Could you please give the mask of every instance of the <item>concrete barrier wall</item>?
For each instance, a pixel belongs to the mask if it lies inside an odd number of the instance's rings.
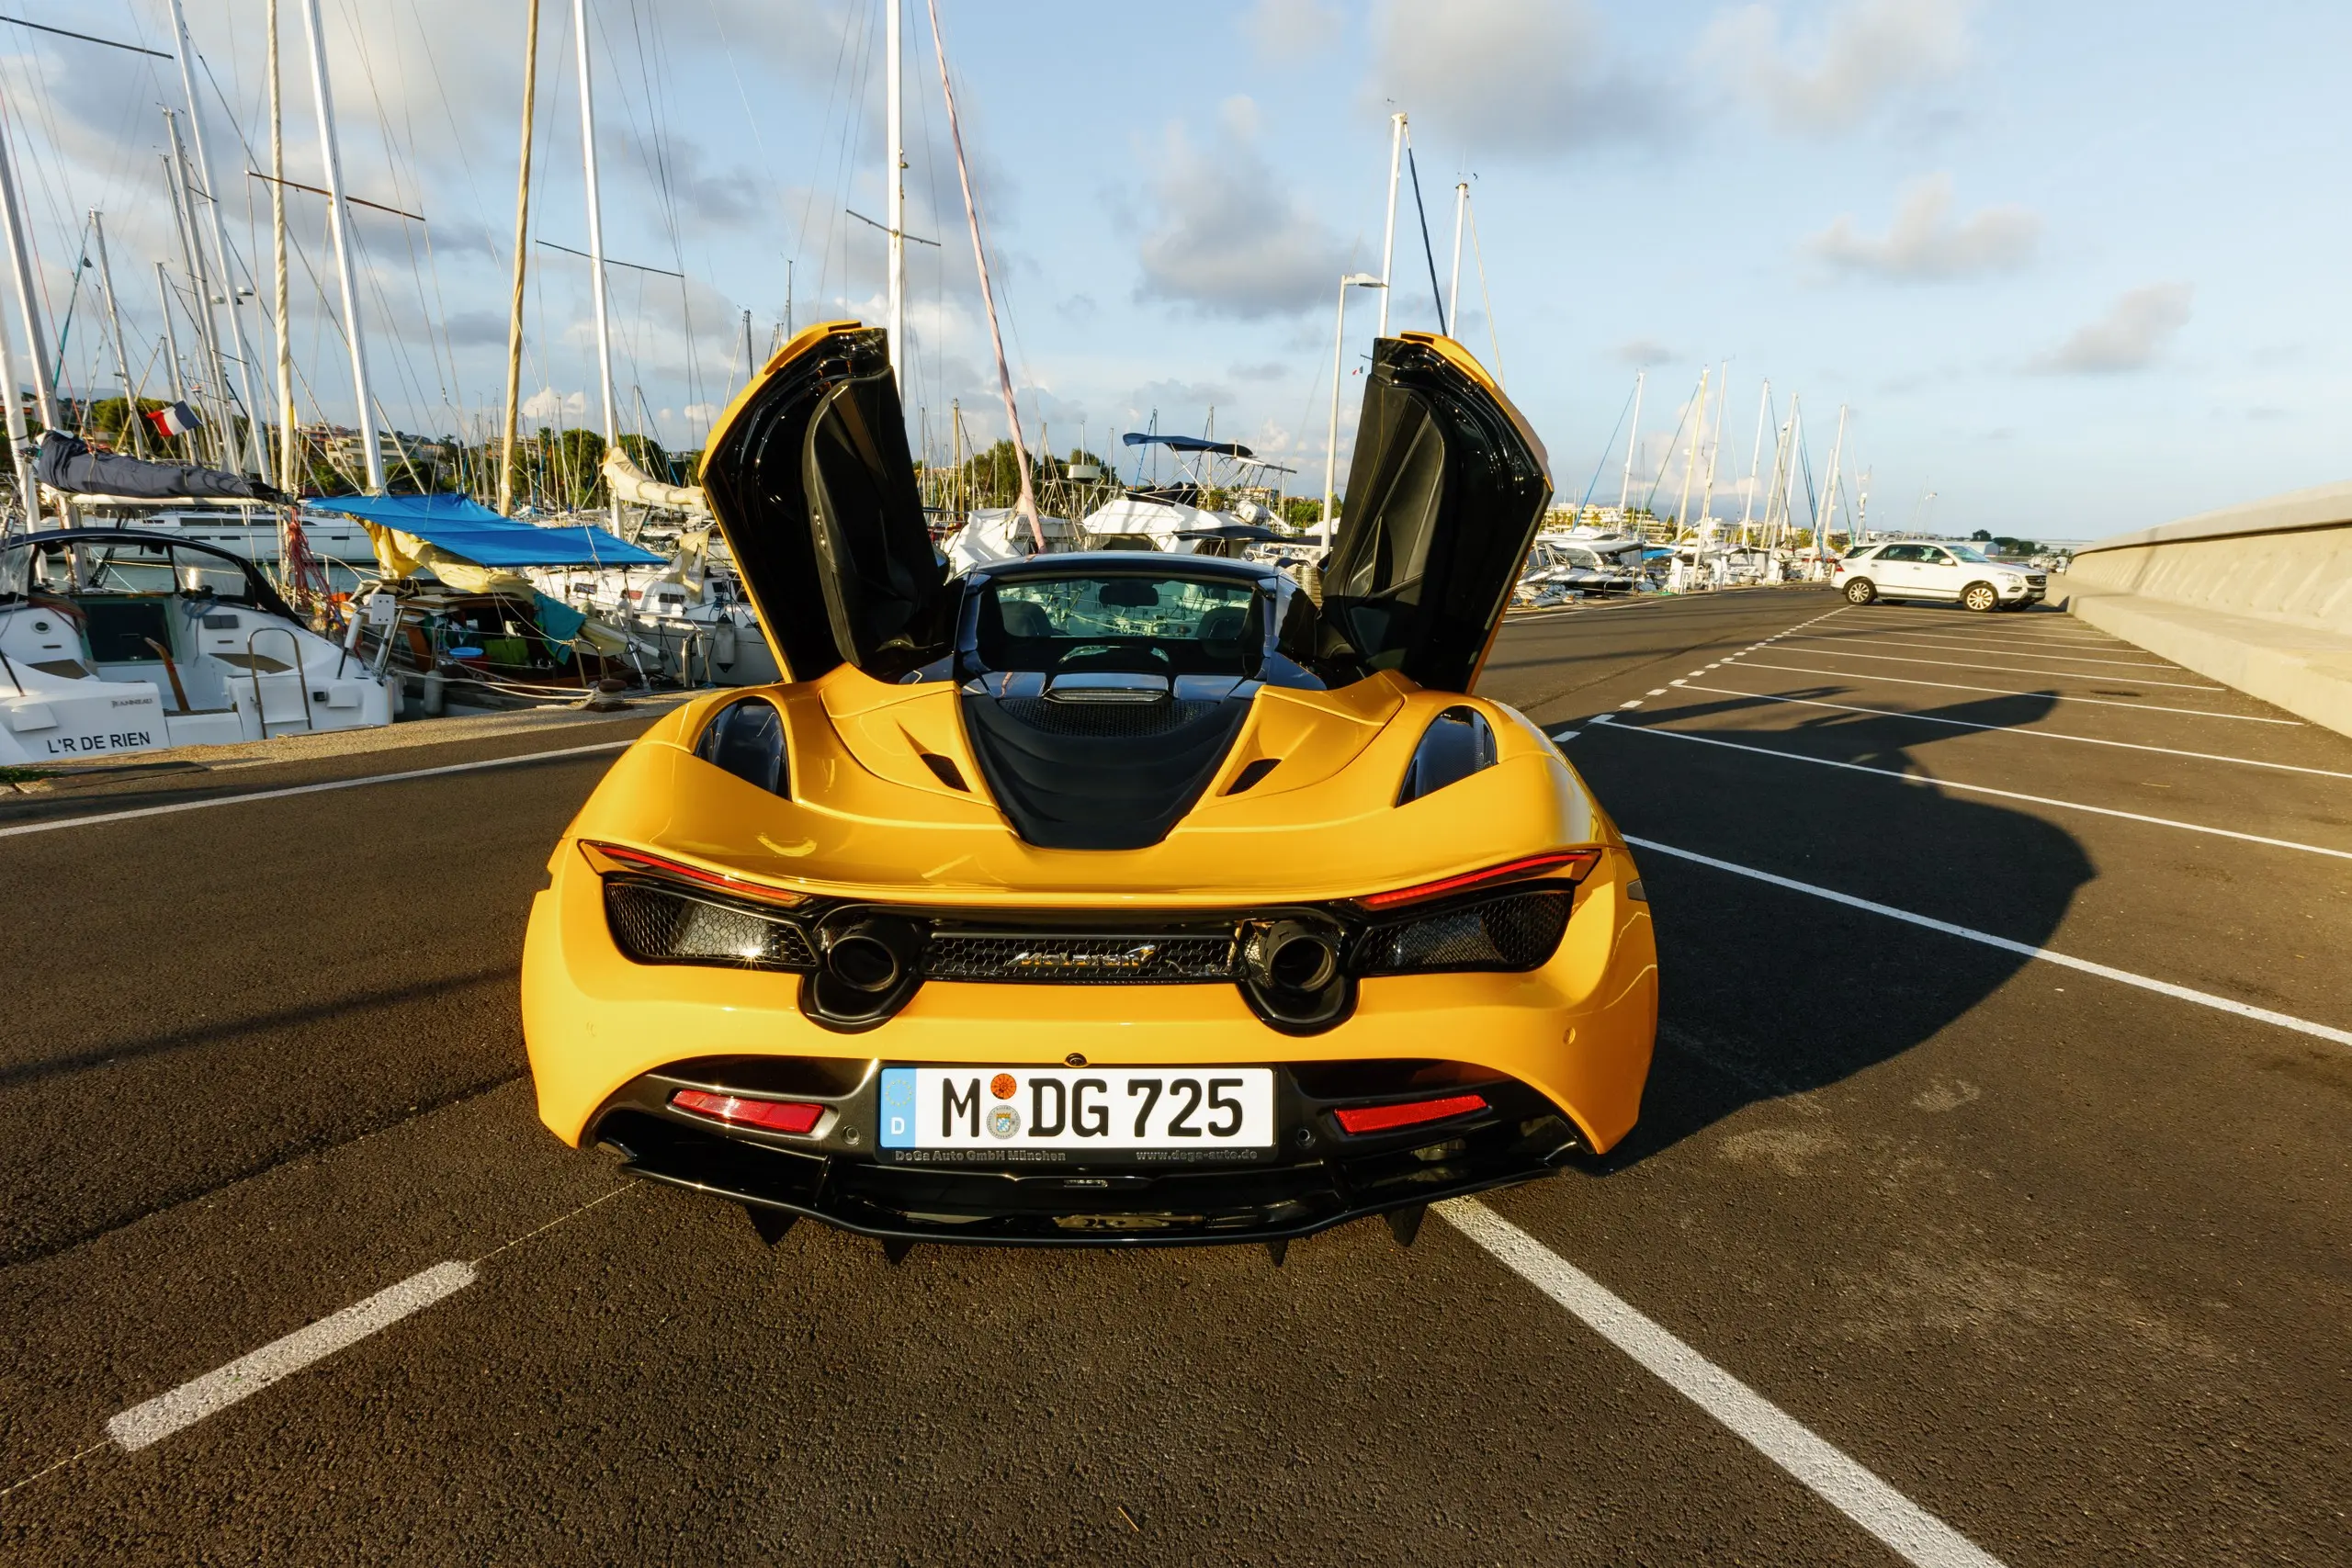
[[[2078,555],[2066,576],[2067,585],[2129,593],[2297,626],[2352,635],[2352,484],[2322,487],[2096,543]]]
[[[2052,580],[2052,595],[2080,618],[2191,669],[2333,728],[2352,734],[2352,484],[2337,484],[2293,493],[2097,542],[2079,550],[2068,572]]]

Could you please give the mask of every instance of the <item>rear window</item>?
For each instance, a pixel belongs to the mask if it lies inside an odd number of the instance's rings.
[[[1261,649],[1263,618],[1258,591],[1250,584],[1149,574],[1106,574],[1043,579],[1026,577],[989,583],[982,592],[976,630],[979,658],[990,670],[1059,672],[1110,671],[1168,675],[1205,674],[1245,676],[1254,673]]]

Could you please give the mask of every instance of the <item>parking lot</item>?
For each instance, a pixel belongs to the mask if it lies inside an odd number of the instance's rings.
[[[772,1249],[728,1206],[627,1182],[536,1123],[514,996],[526,906],[561,826],[639,721],[271,768],[154,777],[0,804],[16,1004],[0,1026],[0,1315],[17,1352],[0,1376],[0,1558],[11,1562],[891,1562],[2327,1563],[2352,1560],[2352,745],[2049,610],[1985,616],[1787,588],[1538,613],[1509,624],[1480,687],[1543,723],[1636,844],[1659,933],[1665,1016],[1642,1123],[1608,1156],[1550,1181],[1445,1207],[1408,1250],[1373,1222],[1295,1244],[1279,1269],[1261,1247],[1049,1254],[922,1247],[894,1268],[877,1245],[804,1224]]]

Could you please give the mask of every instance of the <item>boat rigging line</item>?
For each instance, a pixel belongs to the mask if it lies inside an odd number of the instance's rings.
[[[1417,160],[1408,134],[1405,148],[1432,293],[1433,305],[1438,315],[1440,335],[1451,335],[1445,299],[1440,290],[1425,208],[1418,175]]]
[[[174,58],[170,53],[75,31],[12,16],[0,16],[0,21],[67,38],[168,61]]]

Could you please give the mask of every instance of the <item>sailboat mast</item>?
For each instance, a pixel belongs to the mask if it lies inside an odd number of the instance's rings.
[[[1720,456],[1724,420],[1728,405],[1728,359],[1722,363],[1720,380],[1715,399],[1715,416],[1712,437],[1709,446],[1710,458],[1702,502],[1702,524],[1711,523],[1713,496],[1715,489]]]
[[[24,424],[24,399],[17,396],[17,355],[8,348],[7,329],[0,326],[0,401],[7,405],[7,444],[9,461],[17,471],[17,506],[23,511],[26,530],[40,526],[40,493],[33,485],[33,439]],[[0,165],[7,162],[7,136],[0,130]],[[7,531],[7,520],[0,516],[0,535]],[[0,125],[5,125],[5,115],[0,115]]]
[[[1783,492],[1782,479],[1788,449],[1788,440],[1792,427],[1790,422],[1784,422],[1776,434],[1775,463],[1766,497],[1767,510],[1762,524],[1762,543],[1766,548],[1771,547],[1775,540],[1779,510]]]
[[[1789,427],[1789,454],[1784,475],[1785,492],[1781,505],[1781,536],[1785,538],[1793,535],[1793,502],[1802,457],[1802,433],[1801,395],[1792,395],[1792,415]]]
[[[960,133],[960,125],[945,59],[935,0],[926,0],[943,92],[988,320],[1000,382],[1000,389],[1016,462],[1019,514],[1029,523],[1038,552],[1046,547],[1036,507],[1028,458],[997,315],[976,205]]]
[[[572,0],[582,126],[583,166],[592,266],[592,289],[597,342],[599,379],[605,442],[608,453],[618,451],[618,435],[612,376],[610,337],[601,221],[600,189],[595,145],[592,79],[585,0]],[[609,518],[615,533],[620,532],[620,501],[608,489]]]
[[[368,494],[382,494],[385,488],[384,467],[377,434],[362,325],[358,311],[348,235],[349,215],[343,190],[340,159],[318,0],[304,0],[304,17],[312,85],[328,190],[330,225],[349,351],[356,406],[356,420]]]
[[[24,209],[20,204],[13,148],[0,128],[0,210],[4,210],[10,259],[38,410],[46,431],[62,429],[47,355],[47,342],[40,314],[35,259]],[[38,487],[27,482],[23,500],[28,528],[39,514]],[[13,412],[17,404],[17,385],[12,375],[3,389]],[[68,502],[59,500],[60,525],[71,525],[73,514]]]
[[[130,376],[103,230],[102,212],[94,209],[87,213],[97,254],[100,287],[110,337],[126,400],[125,434],[134,456],[145,457],[143,436],[140,427],[137,393]]]
[[[1770,383],[1767,378],[1761,386],[1754,446],[1752,450],[1751,464],[1744,498],[1742,523],[1743,537],[1753,518],[1752,509],[1760,461],[1761,439],[1766,427],[1770,400]]]
[[[518,438],[521,356],[527,265],[529,200],[535,125],[536,83],[540,0],[527,0],[526,53],[521,118],[520,148],[504,397],[502,409],[502,443],[497,509],[502,515],[512,514],[515,448]]]
[[[1814,542],[1816,557],[1826,558],[1828,529],[1835,520],[1843,445],[1849,406],[1841,404],[1829,465],[1830,474],[1820,516],[1815,519]]]
[[[1637,381],[1634,402],[1632,427],[1629,431],[1627,451],[1621,485],[1620,511],[1622,523],[1628,521],[1624,514],[1630,497],[1630,487],[1636,448],[1642,401],[1646,370],[1637,370]]]
[[[1676,518],[1678,531],[1688,526],[1687,507],[1693,478],[1701,427],[1704,424],[1712,367],[1703,367],[1697,396],[1697,407],[1686,452],[1685,468]]]
[[[1392,146],[1387,194],[1381,279],[1382,285],[1377,336],[1387,337],[1388,331],[1396,220],[1400,166],[1407,123],[1407,115],[1401,111],[1392,115]]]
[[[165,264],[158,260],[153,265],[159,302],[164,332],[166,355],[169,367],[169,381],[175,402],[185,403],[188,395],[171,310],[171,296]],[[187,457],[193,462],[196,457],[195,436],[190,433],[183,436]]]
[[[24,209],[20,204],[13,145],[6,139],[5,123],[0,123],[0,221],[5,221],[11,266],[22,328],[28,341],[28,355],[38,412],[46,429],[62,429],[53,393],[34,255]],[[13,385],[6,390],[12,399],[16,392]]]
[[[267,65],[270,117],[271,197],[273,263],[273,313],[277,402],[279,416],[277,484],[290,496],[300,496],[302,482],[300,450],[293,397],[288,252],[284,175],[283,104],[280,63],[279,0],[267,0]]]
[[[171,151],[164,158],[184,272],[198,307],[190,309],[190,318],[197,332],[200,378],[197,393],[215,465],[226,469],[232,461],[228,445],[233,416],[227,401],[219,354],[212,333],[216,325],[208,302],[210,291],[195,225],[194,198],[176,110],[163,108]]]
[[[1469,186],[1466,181],[1456,183],[1457,197],[1446,318],[1453,335],[1458,338],[1460,331],[1458,302],[1462,245]]]
[[[4,325],[0,327],[0,405],[5,405],[5,421],[18,502],[28,530],[37,525],[38,513],[29,459],[30,440],[18,390],[19,381],[13,350]],[[10,517],[0,514],[0,537],[13,530]]]
[[[228,317],[231,355],[236,366],[238,391],[246,414],[246,440],[232,459],[240,468],[249,458],[256,472],[266,475],[270,469],[263,443],[261,409],[254,396],[251,365],[238,309],[237,289],[216,191],[198,97],[195,91],[191,61],[193,51],[181,0],[169,0],[179,70],[187,100],[190,132],[195,147],[197,170],[202,180],[202,197],[209,211],[213,262],[219,274],[221,302]],[[208,318],[215,297],[207,292],[205,304]],[[229,445],[234,427],[224,433],[224,446]],[[228,389],[224,378],[221,394],[225,402]],[[192,219],[196,193],[190,192]]]
[[[903,402],[906,370],[901,351],[905,329],[905,283],[903,86],[901,0],[883,0],[887,12],[887,111],[888,125],[888,164],[886,214],[888,265],[888,351],[894,384]]]

